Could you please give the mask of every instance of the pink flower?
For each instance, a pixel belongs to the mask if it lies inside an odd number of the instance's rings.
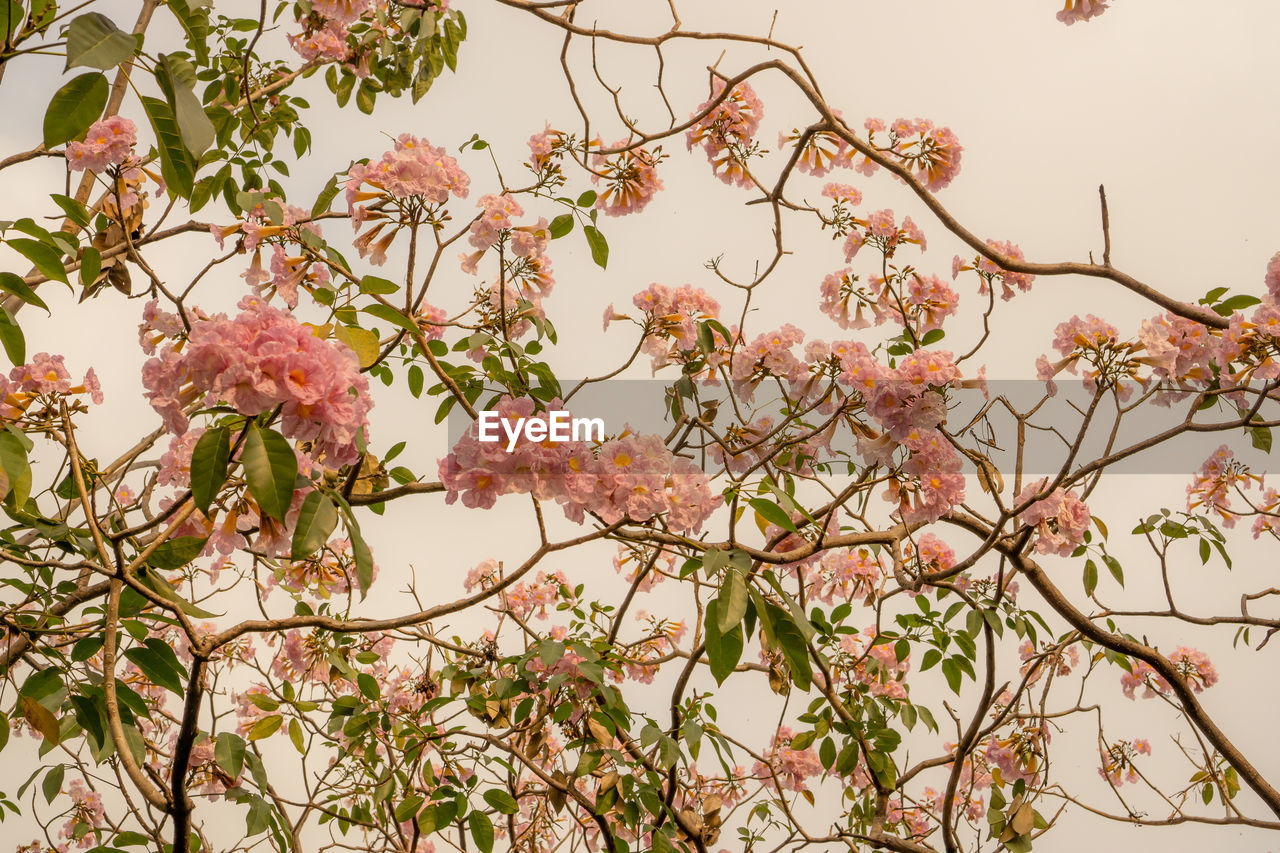
[[[166,426],[174,433],[186,432],[185,405],[203,397],[207,403],[226,402],[242,414],[256,415],[281,405],[282,431],[295,440],[314,442],[314,454],[332,468],[352,463],[358,458],[357,437],[367,429],[367,414],[372,405],[366,378],[360,374],[356,354],[339,343],[319,339],[290,313],[270,307],[258,298],[246,297],[240,301],[241,313],[233,320],[221,314],[194,322],[182,352],[170,344],[144,366],[143,381],[151,405],[166,418]]]
[[[647,206],[657,192],[663,188],[663,182],[656,174],[656,166],[661,158],[643,147],[634,147],[608,158],[601,155],[593,155],[594,171],[591,182],[599,184],[603,177],[605,187],[598,197],[595,206],[609,216],[620,216],[639,212]],[[610,147],[618,148],[628,144],[626,140],[621,140]]]
[[[1078,21],[1085,21],[1102,14],[1106,11],[1109,0],[1066,0],[1065,7],[1055,15],[1058,20],[1069,26]]]
[[[66,145],[65,154],[70,169],[74,171],[85,170],[99,172],[106,170],[108,166],[124,164],[137,140],[135,124],[130,120],[117,115],[93,123],[89,129],[83,142],[70,142]]]
[[[702,146],[715,173],[724,183],[752,187],[752,181],[746,170],[746,162],[752,151],[752,143],[763,116],[763,106],[750,84],[745,82],[738,84],[721,102],[711,109],[711,105],[724,92],[725,82],[717,78],[713,82],[712,97],[699,106],[693,115],[707,111],[689,130],[686,137],[689,150],[698,145]]]
[[[288,42],[304,61],[321,60],[344,62],[350,57],[351,51],[348,45],[346,28],[340,21],[330,20],[324,27],[298,35],[288,35]]]
[[[782,725],[774,735],[769,750],[765,753],[766,763],[757,761],[752,769],[752,773],[762,780],[765,787],[778,792],[782,788],[799,792],[807,789],[806,781],[810,778],[822,776],[824,770],[815,750],[810,747],[803,750],[792,749],[790,745],[794,737],[792,730]]]
[[[1057,487],[1046,497],[1033,503],[1019,514],[1019,519],[1024,523],[1035,528],[1037,536],[1035,547],[1037,553],[1070,556],[1076,547],[1083,543],[1083,537],[1091,522],[1091,516],[1087,507],[1074,492]],[[1040,493],[1048,483],[1047,477],[1027,485],[1017,497],[1015,503],[1021,505]]]

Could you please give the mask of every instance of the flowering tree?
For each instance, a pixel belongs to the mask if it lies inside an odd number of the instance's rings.
[[[1280,828],[1280,796],[1264,750],[1208,704],[1219,674],[1204,649],[1234,638],[1245,665],[1278,627],[1272,582],[1229,571],[1238,520],[1263,544],[1276,538],[1280,496],[1247,461],[1269,450],[1280,367],[1280,253],[1257,278],[1185,302],[1113,265],[1105,192],[1101,196],[1100,260],[1046,263],[969,229],[943,199],[962,190],[960,139],[927,119],[852,118],[850,104],[830,103],[801,50],[773,37],[686,29],[675,3],[656,3],[634,30],[598,26],[591,1],[497,0],[510,26],[553,36],[576,113],[550,117],[515,157],[435,113],[354,163],[327,163],[309,100],[332,99],[352,117],[398,96],[428,105],[467,54],[467,17],[444,0],[266,0],[252,18],[186,0],[143,0],[131,32],[119,7],[8,0],[0,73],[11,88],[41,54],[66,58],[36,146],[0,159],[4,171],[56,164],[66,176],[6,223],[0,341],[14,368],[0,381],[3,596],[0,606],[0,745],[10,772],[0,788],[0,817],[19,850],[766,850],[1025,851],[1081,814],[1133,825],[1203,824],[1226,833]],[[659,193],[702,193],[717,179],[769,214],[773,245],[748,277],[713,260],[698,285],[608,280],[613,296],[554,297],[553,255],[586,252],[601,270]],[[1028,290],[1073,277],[1132,291],[1155,316],[1064,318],[1027,383],[988,383],[982,361],[996,317],[1014,317]],[[140,346],[146,363],[108,388],[145,395],[151,416],[132,436],[93,418],[104,397],[95,367],[37,350],[28,318],[88,303],[127,311],[138,330],[103,329],[113,348]],[[408,503],[416,518],[494,515],[501,536],[474,536],[467,563],[436,562],[429,583],[379,557],[378,516]],[[1204,432],[1218,445],[1171,506],[1138,509],[1114,531],[1089,510],[1125,460],[1159,458]],[[631,353],[615,365],[556,361],[557,334],[584,304]],[[656,85],[667,120],[641,119],[599,59],[613,49],[657,57]],[[752,59],[677,85],[664,75],[667,52],[695,46],[705,65],[726,47]],[[808,283],[785,280],[792,235],[832,235],[816,262],[833,271]],[[659,394],[633,409],[593,410],[591,392],[639,372]],[[752,305],[784,287],[828,317],[812,333]],[[808,117],[772,144],[760,89],[780,85]],[[1184,564],[1202,565],[1240,604],[1222,612],[1199,600]],[[450,424],[450,447],[427,474],[395,462],[425,451],[431,421]],[[290,172],[333,170],[317,199],[303,205]],[[698,182],[676,186],[680,144],[709,161]],[[1105,2],[1069,0],[1057,17],[1069,25],[1102,14]],[[391,399],[413,407],[413,425],[376,417]],[[929,240],[964,246],[949,266],[925,254]],[[1129,701],[1166,710],[1130,732]],[[198,261],[194,275],[173,274],[173,248]],[[911,215],[875,199],[906,188]]]

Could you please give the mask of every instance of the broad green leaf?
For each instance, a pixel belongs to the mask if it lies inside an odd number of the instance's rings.
[[[246,745],[244,740],[236,734],[229,732],[224,732],[219,734],[215,743],[215,750],[214,755],[217,765],[233,779],[238,778],[243,768]]]
[[[304,559],[322,548],[337,525],[338,513],[333,501],[325,494],[318,490],[310,493],[304,501],[300,510],[291,545],[291,559],[296,560]]]
[[[189,199],[193,191],[196,165],[183,142],[182,135],[172,110],[165,100],[143,96],[140,99],[157,138],[157,147],[160,154],[162,175],[168,187],[182,197]]]
[[[706,637],[706,650],[710,664],[711,673],[718,683],[722,685],[729,675],[733,672],[741,657],[744,645],[742,627],[736,624],[728,633],[722,633],[719,626],[718,609],[719,602],[713,599],[707,606],[705,623]]]
[[[96,282],[101,271],[101,254],[99,250],[90,246],[84,248],[81,255],[81,263],[79,271],[79,278],[81,285],[87,288]]]
[[[493,824],[487,814],[481,811],[472,811],[468,819],[468,826],[472,839],[481,853],[492,853],[495,837]]]
[[[21,238],[6,240],[7,244],[15,249],[31,261],[38,270],[49,279],[69,283],[66,274],[61,255],[58,251],[45,243],[33,239]]]
[[[42,783],[42,791],[45,797],[47,803],[51,803],[59,796],[64,778],[65,774],[65,765],[59,764],[53,767],[48,773]]]
[[[722,634],[727,632],[740,623],[746,612],[748,597],[747,585],[744,574],[736,569],[732,569],[724,574],[718,600],[718,626]]]
[[[156,65],[156,79],[165,94],[177,123],[182,141],[192,156],[197,158],[213,144],[216,135],[215,130],[193,90],[195,75],[189,62],[162,53]]]
[[[348,516],[347,529],[356,563],[356,573],[358,586],[363,600],[373,581],[373,560],[370,550],[353,518]]]
[[[508,815],[514,815],[520,810],[514,798],[506,791],[496,788],[485,791],[483,795],[484,800],[493,808],[500,813]]]
[[[279,730],[283,722],[283,717],[278,714],[273,714],[258,721],[248,732],[248,741],[255,741],[267,738]]]
[[[306,750],[303,731],[301,725],[297,719],[291,719],[288,728],[288,733],[291,741],[297,751],[301,754],[305,754]]]
[[[153,683],[171,691],[179,696],[183,695],[182,683],[178,674],[155,650],[147,647],[135,647],[125,651],[124,656],[138,667],[144,675]]]
[[[87,228],[91,222],[91,218],[88,208],[77,200],[65,195],[54,193],[49,196],[72,221],[81,226]]]
[[[777,504],[762,498],[752,498],[748,502],[755,511],[768,522],[793,533],[798,532],[795,524],[786,512]]]
[[[336,176],[330,178],[318,196],[316,201],[313,205],[311,213],[312,218],[319,216],[328,211],[332,202],[336,197],[340,190]]]
[[[229,461],[230,443],[230,433],[227,427],[216,427],[207,430],[199,439],[193,451],[190,466],[191,489],[194,501],[199,509],[206,514],[218,492],[226,480]]]
[[[198,556],[204,548],[208,536],[187,536],[171,539],[160,544],[146,561],[156,568],[166,570],[174,570],[187,565]]]
[[[0,483],[0,500],[6,500],[12,497],[14,505],[20,508],[25,504],[30,491],[32,477],[26,449],[18,437],[7,429],[0,429],[0,471],[3,471],[4,479]]]
[[[812,683],[812,669],[804,634],[795,623],[789,613],[769,603],[768,609],[777,639],[791,672],[792,680],[800,690],[807,691]]]
[[[557,216],[550,221],[549,229],[550,239],[558,239],[565,236],[571,232],[574,226],[575,219],[573,215],[565,213]]]
[[[89,12],[81,15],[71,21],[67,33],[66,56],[66,69],[81,66],[96,68],[100,70],[109,70],[132,56],[139,44],[133,36],[121,30],[107,17],[99,13]]]
[[[248,431],[242,456],[242,464],[250,493],[264,513],[271,518],[282,521],[290,506],[298,472],[297,457],[286,439],[276,431],[269,429],[261,429],[254,425]]]
[[[361,293],[383,295],[397,292],[401,287],[393,282],[377,276],[367,275],[362,277],[359,283],[359,289]]]
[[[590,249],[593,261],[602,268],[606,268],[609,256],[609,247],[603,234],[594,225],[586,225],[584,231]]]
[[[356,355],[362,368],[371,366],[377,359],[380,352],[378,335],[373,331],[354,326],[337,325],[334,330],[335,337],[353,351]]]
[[[171,602],[188,615],[203,619],[214,618],[219,615],[200,608],[184,598],[156,570],[143,567],[137,573],[138,581],[160,597]]]
[[[45,147],[51,149],[55,146],[83,136],[88,129],[101,115],[107,103],[110,86],[104,74],[97,72],[91,72],[75,77],[64,85],[55,93],[48,106],[43,123],[43,139]]]
[[[414,321],[408,318],[400,311],[387,305],[376,303],[363,309],[365,313],[393,324],[410,332],[418,332],[418,326]]]
[[[45,310],[49,311],[48,306],[21,277],[13,273],[5,272],[0,274],[0,290],[13,294],[28,303]]]
[[[198,4],[190,4],[185,0],[167,0],[166,4],[178,20],[187,36],[188,45],[196,57],[198,63],[202,65],[207,64],[209,55],[207,43],[209,34],[208,9]]]

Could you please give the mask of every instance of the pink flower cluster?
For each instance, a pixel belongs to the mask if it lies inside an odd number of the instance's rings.
[[[1036,533],[1035,552],[1042,554],[1054,554],[1069,557],[1076,547],[1083,543],[1083,538],[1090,525],[1091,517],[1088,508],[1074,492],[1057,487],[1046,497],[1033,503],[1019,514],[1019,518],[1023,523],[1035,528]],[[1048,478],[1043,478],[1026,486],[1018,496],[1015,503],[1021,505],[1032,499],[1047,486]]]
[[[856,153],[841,136],[830,131],[820,131],[810,135],[796,163],[797,171],[817,177],[822,177],[837,167],[852,168]],[[799,142],[803,133],[798,129],[794,129],[789,133],[779,132],[779,147],[784,149]]]
[[[1211,364],[1219,358],[1220,339],[1210,333],[1210,329],[1199,323],[1168,313],[1143,322],[1138,337],[1146,352],[1144,361],[1152,366],[1154,375],[1163,379],[1180,379],[1187,378],[1204,380],[1212,378]]]
[[[1233,451],[1225,444],[1220,446],[1205,460],[1187,489],[1187,505],[1189,513],[1201,506],[1216,513],[1226,527],[1234,527],[1239,515],[1232,510],[1232,490],[1250,490],[1255,482],[1262,486],[1262,477],[1249,473],[1246,467],[1235,460]]]
[[[1219,677],[1215,666],[1204,652],[1184,646],[1179,646],[1167,657],[1193,692],[1198,693],[1216,684]],[[1168,682],[1144,661],[1132,660],[1132,672],[1122,674],[1121,683],[1123,694],[1130,699],[1135,699],[1135,690],[1140,687],[1144,688],[1143,698],[1152,698],[1159,694],[1167,694],[1171,688]]]
[[[611,524],[626,519],[640,524],[662,514],[672,530],[697,531],[723,499],[711,492],[708,477],[693,461],[673,455],[656,436],[627,435],[606,441],[595,450],[585,441],[529,441],[521,438],[510,453],[503,441],[479,441],[479,424],[473,424],[439,465],[440,477],[447,490],[446,503],[452,503],[460,498],[466,507],[491,508],[501,494],[528,493],[541,500],[555,500],[569,519],[581,523],[588,512]],[[516,419],[534,417],[536,403],[530,398],[505,398],[495,407],[501,421],[514,427]],[[563,410],[557,399],[548,404],[549,410]]]
[[[917,178],[931,191],[935,192],[949,185],[959,172],[963,149],[954,133],[947,127],[937,127],[927,119],[908,120],[900,117],[889,126],[895,138],[894,151],[908,167],[914,170]]]
[[[824,551],[819,562],[809,566],[806,572],[806,583],[812,597],[832,605],[861,597],[869,603],[873,601],[879,591],[884,576],[880,557],[864,548],[842,548]]]
[[[1002,287],[1001,298],[1006,301],[1012,299],[1016,291],[1029,292],[1035,279],[1034,275],[1006,270],[987,258],[979,256],[968,262],[956,255],[952,264],[952,276],[954,280],[962,270],[977,270],[981,278],[979,293],[985,296],[989,291],[989,285],[998,278]],[[1009,241],[997,241],[988,239],[987,245],[999,253],[1013,260],[1021,261],[1026,259],[1019,247]]]
[[[653,372],[669,363],[682,360],[682,354],[698,349],[698,326],[702,321],[719,318],[720,304],[701,289],[686,285],[674,289],[655,283],[633,296],[633,304],[650,318],[652,322],[649,332],[642,344],[642,351],[651,356]],[[716,332],[712,337],[718,349],[729,344]],[[606,329],[613,316],[613,305],[606,312]]]
[[[594,170],[591,181],[598,184],[603,178],[606,187],[598,196],[595,207],[610,216],[619,216],[641,212],[664,186],[655,169],[660,156],[642,147],[635,147],[610,157],[597,154],[593,156]],[[628,141],[624,139],[614,143],[611,147],[618,148],[627,145]]]
[[[1151,746],[1148,740],[1138,738],[1132,741],[1118,741],[1110,746],[1102,757],[1103,763],[1099,770],[1099,774],[1116,786],[1122,785],[1126,782],[1135,783],[1141,779],[1134,764],[1134,758],[1138,755],[1151,755]]]
[[[1108,9],[1107,3],[1111,0],[1066,0],[1064,8],[1057,13],[1056,19],[1069,26],[1078,21],[1086,21],[1102,14]]]
[[[851,659],[845,668],[846,679],[851,683],[864,685],[872,695],[900,699],[907,698],[905,679],[910,667],[910,656],[898,661],[893,642],[875,642],[880,637],[875,626],[871,626],[861,632],[844,636],[840,642],[840,650]]]
[[[288,40],[290,44],[303,60],[309,62],[315,60],[344,62],[350,57],[351,51],[347,42],[347,29],[340,21],[330,20],[323,27],[296,35],[289,35]]]
[[[737,85],[715,107],[710,106],[723,94],[726,84],[721,79],[714,79],[711,98],[699,105],[693,116],[704,113],[687,132],[686,139],[689,151],[697,145],[702,145],[715,174],[725,183],[748,187],[753,184],[746,170],[746,161],[763,115],[763,105],[749,83],[744,82]]]
[[[761,780],[765,787],[776,792],[786,789],[798,792],[807,790],[806,780],[820,776],[825,772],[815,750],[811,747],[797,751],[790,746],[795,735],[790,728],[781,725],[775,734],[765,755],[766,762],[755,762],[751,772]]]
[[[186,405],[201,399],[209,406],[221,400],[242,414],[256,415],[282,405],[282,428],[285,435],[300,441],[314,441],[314,455],[335,468],[358,460],[357,439],[367,430],[367,414],[373,404],[354,353],[340,343],[321,340],[289,313],[269,306],[256,297],[244,297],[239,304],[242,312],[233,319],[221,314],[194,322],[184,344],[169,343],[143,366],[143,381],[151,406],[163,416],[167,428],[176,435],[187,431]]]
[[[94,123],[89,129],[83,142],[70,142],[66,145],[65,154],[69,168],[73,171],[87,170],[97,172],[105,171],[109,166],[122,164],[129,158],[131,151],[137,140],[136,127],[131,120],[118,116],[113,116]]]
[[[98,379],[92,367],[88,369],[79,385],[73,385],[63,357],[42,352],[35,355],[29,362],[12,368],[7,378],[0,373],[0,420],[11,420],[19,418],[35,398],[42,395],[64,395],[87,394],[94,404],[101,404],[104,400]]]
[[[358,227],[366,213],[365,208],[354,206],[359,202],[387,196],[397,199],[417,198],[425,204],[441,205],[446,203],[450,194],[465,199],[469,192],[470,178],[444,148],[432,147],[428,141],[405,133],[398,137],[393,149],[384,153],[380,159],[366,164],[356,164],[349,170],[345,186],[347,203],[352,209],[354,226]],[[373,192],[362,189],[366,184],[374,188]]]

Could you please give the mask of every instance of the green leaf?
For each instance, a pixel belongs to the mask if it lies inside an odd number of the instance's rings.
[[[42,783],[42,791],[45,797],[47,803],[51,803],[58,797],[61,792],[61,788],[65,774],[65,765],[59,764],[53,767],[48,773]]]
[[[317,217],[328,211],[332,202],[336,197],[340,191],[336,176],[330,178],[320,193],[312,207],[311,216],[313,218]]]
[[[928,331],[921,337],[920,342],[922,346],[928,346],[941,340],[945,337],[945,331],[939,328],[935,328]]]
[[[748,502],[755,511],[769,523],[794,533],[798,531],[795,524],[787,513],[778,505],[762,498],[752,498]]]
[[[72,198],[65,195],[54,193],[49,196],[63,211],[68,218],[83,228],[87,228],[91,222],[91,217],[87,207],[83,204]]]
[[[1270,428],[1259,426],[1249,426],[1247,429],[1250,435],[1252,446],[1257,449],[1269,454],[1272,447],[1272,434]]]
[[[135,647],[125,651],[124,656],[136,665],[151,682],[182,697],[183,693],[182,684],[177,672],[153,649],[146,647]]]
[[[554,240],[565,236],[571,232],[574,226],[575,220],[573,214],[562,214],[553,218],[549,226],[550,239]]]
[[[383,295],[397,292],[401,287],[390,280],[370,275],[363,276],[359,283],[359,289],[361,293]]]
[[[196,81],[194,70],[187,61],[165,54],[161,54],[155,68],[156,79],[165,94],[177,123],[182,141],[192,156],[197,158],[213,144],[216,134],[215,130],[193,90]]]
[[[182,197],[189,199],[193,191],[196,164],[183,142],[182,135],[172,110],[165,100],[143,96],[140,99],[156,136],[161,162],[161,171],[168,187]]]
[[[13,317],[6,308],[0,305],[0,341],[8,357],[15,366],[19,366],[25,363],[25,338],[20,328]]]
[[[769,615],[774,626],[774,631],[784,656],[789,666],[794,684],[802,691],[807,691],[812,683],[812,669],[804,634],[787,612],[768,603]]]
[[[484,792],[483,797],[486,802],[493,808],[500,813],[509,815],[518,814],[519,808],[514,798],[506,791],[499,789],[491,789]]]
[[[1122,588],[1124,585],[1124,579],[1123,570],[1118,560],[1110,554],[1103,555],[1103,559],[1112,575]]]
[[[356,355],[362,368],[371,366],[377,359],[380,353],[378,335],[373,331],[354,326],[337,325],[334,331],[335,337],[353,351]]]
[[[187,536],[171,539],[160,544],[146,561],[156,568],[166,570],[173,570],[186,566],[199,555],[204,548],[208,536]]]
[[[45,243],[33,239],[21,238],[16,238],[5,241],[13,248],[30,260],[37,269],[49,279],[69,283],[67,277],[61,254],[55,249]]]
[[[373,580],[373,561],[371,553],[354,518],[348,515],[347,524],[347,529],[356,563],[356,573],[358,585],[362,599],[366,596]]]
[[[197,3],[195,8],[185,0],[167,0],[166,4],[178,20],[187,36],[187,41],[199,64],[207,64],[209,56],[207,42],[209,34],[208,9]]]
[[[1092,595],[1097,586],[1098,580],[1098,571],[1096,563],[1091,559],[1086,561],[1083,578],[1084,589],[1087,595]]]
[[[99,250],[90,246],[83,249],[81,257],[81,264],[79,270],[79,278],[81,285],[87,288],[96,282],[101,271],[101,254]]]
[[[193,450],[190,467],[191,491],[197,507],[206,514],[218,492],[226,481],[229,462],[230,445],[230,433],[227,427],[210,428],[201,436]]]
[[[158,596],[171,602],[188,615],[203,619],[213,618],[219,615],[205,610],[188,601],[183,597],[156,570],[149,570],[145,568],[140,569],[137,576],[139,581]]]
[[[49,312],[48,306],[21,277],[13,273],[5,272],[0,274],[0,289],[19,297],[24,301]]]
[[[300,560],[310,556],[324,546],[338,522],[338,512],[332,500],[325,494],[317,490],[310,493],[306,498],[300,510],[291,545],[291,559]]]
[[[267,738],[279,730],[283,723],[283,717],[278,714],[273,714],[258,721],[248,732],[248,741],[255,741]]]
[[[410,332],[418,332],[417,324],[398,310],[389,306],[380,303],[376,303],[363,309],[364,313],[391,323]]]
[[[8,500],[11,496],[14,506],[20,508],[25,504],[30,493],[32,477],[26,449],[17,435],[7,429],[0,429],[0,470],[5,475],[0,484],[0,500]]]
[[[64,85],[55,93],[48,106],[43,123],[43,140],[46,148],[51,149],[55,146],[83,136],[88,129],[101,115],[107,103],[110,86],[104,74],[97,72],[91,72],[75,77]]]
[[[255,425],[250,427],[244,446],[242,462],[249,491],[264,513],[271,518],[282,521],[290,506],[298,473],[297,457],[286,439],[273,429],[260,429]]]
[[[1223,316],[1228,316],[1234,312],[1260,304],[1261,300],[1257,297],[1245,294],[1238,294],[1227,299],[1213,307],[1216,312]]]
[[[584,231],[591,253],[593,261],[602,268],[606,268],[609,256],[609,247],[603,234],[594,225],[585,225]]]
[[[224,732],[219,734],[216,740],[214,755],[217,765],[233,779],[238,778],[243,768],[246,746],[245,741],[239,736],[230,732]]]
[[[67,32],[66,55],[66,69],[78,66],[109,70],[132,56],[138,47],[138,42],[135,37],[121,30],[107,17],[99,13],[90,12],[81,15],[71,21]]]
[[[730,631],[740,623],[747,610],[748,595],[747,584],[743,573],[734,567],[724,574],[718,599],[718,626],[722,634]]]
[[[297,751],[301,754],[305,754],[305,744],[303,732],[301,725],[297,719],[291,719],[288,728],[288,733],[291,741]]]
[[[485,812],[478,811],[472,811],[468,819],[468,826],[472,839],[481,853],[492,853],[495,836],[493,824]]]
[[[707,606],[705,623],[706,637],[706,650],[710,664],[711,673],[719,685],[723,684],[740,660],[744,645],[743,634],[740,625],[735,625],[730,631],[722,633],[719,627],[718,610],[719,601],[713,599]]]

